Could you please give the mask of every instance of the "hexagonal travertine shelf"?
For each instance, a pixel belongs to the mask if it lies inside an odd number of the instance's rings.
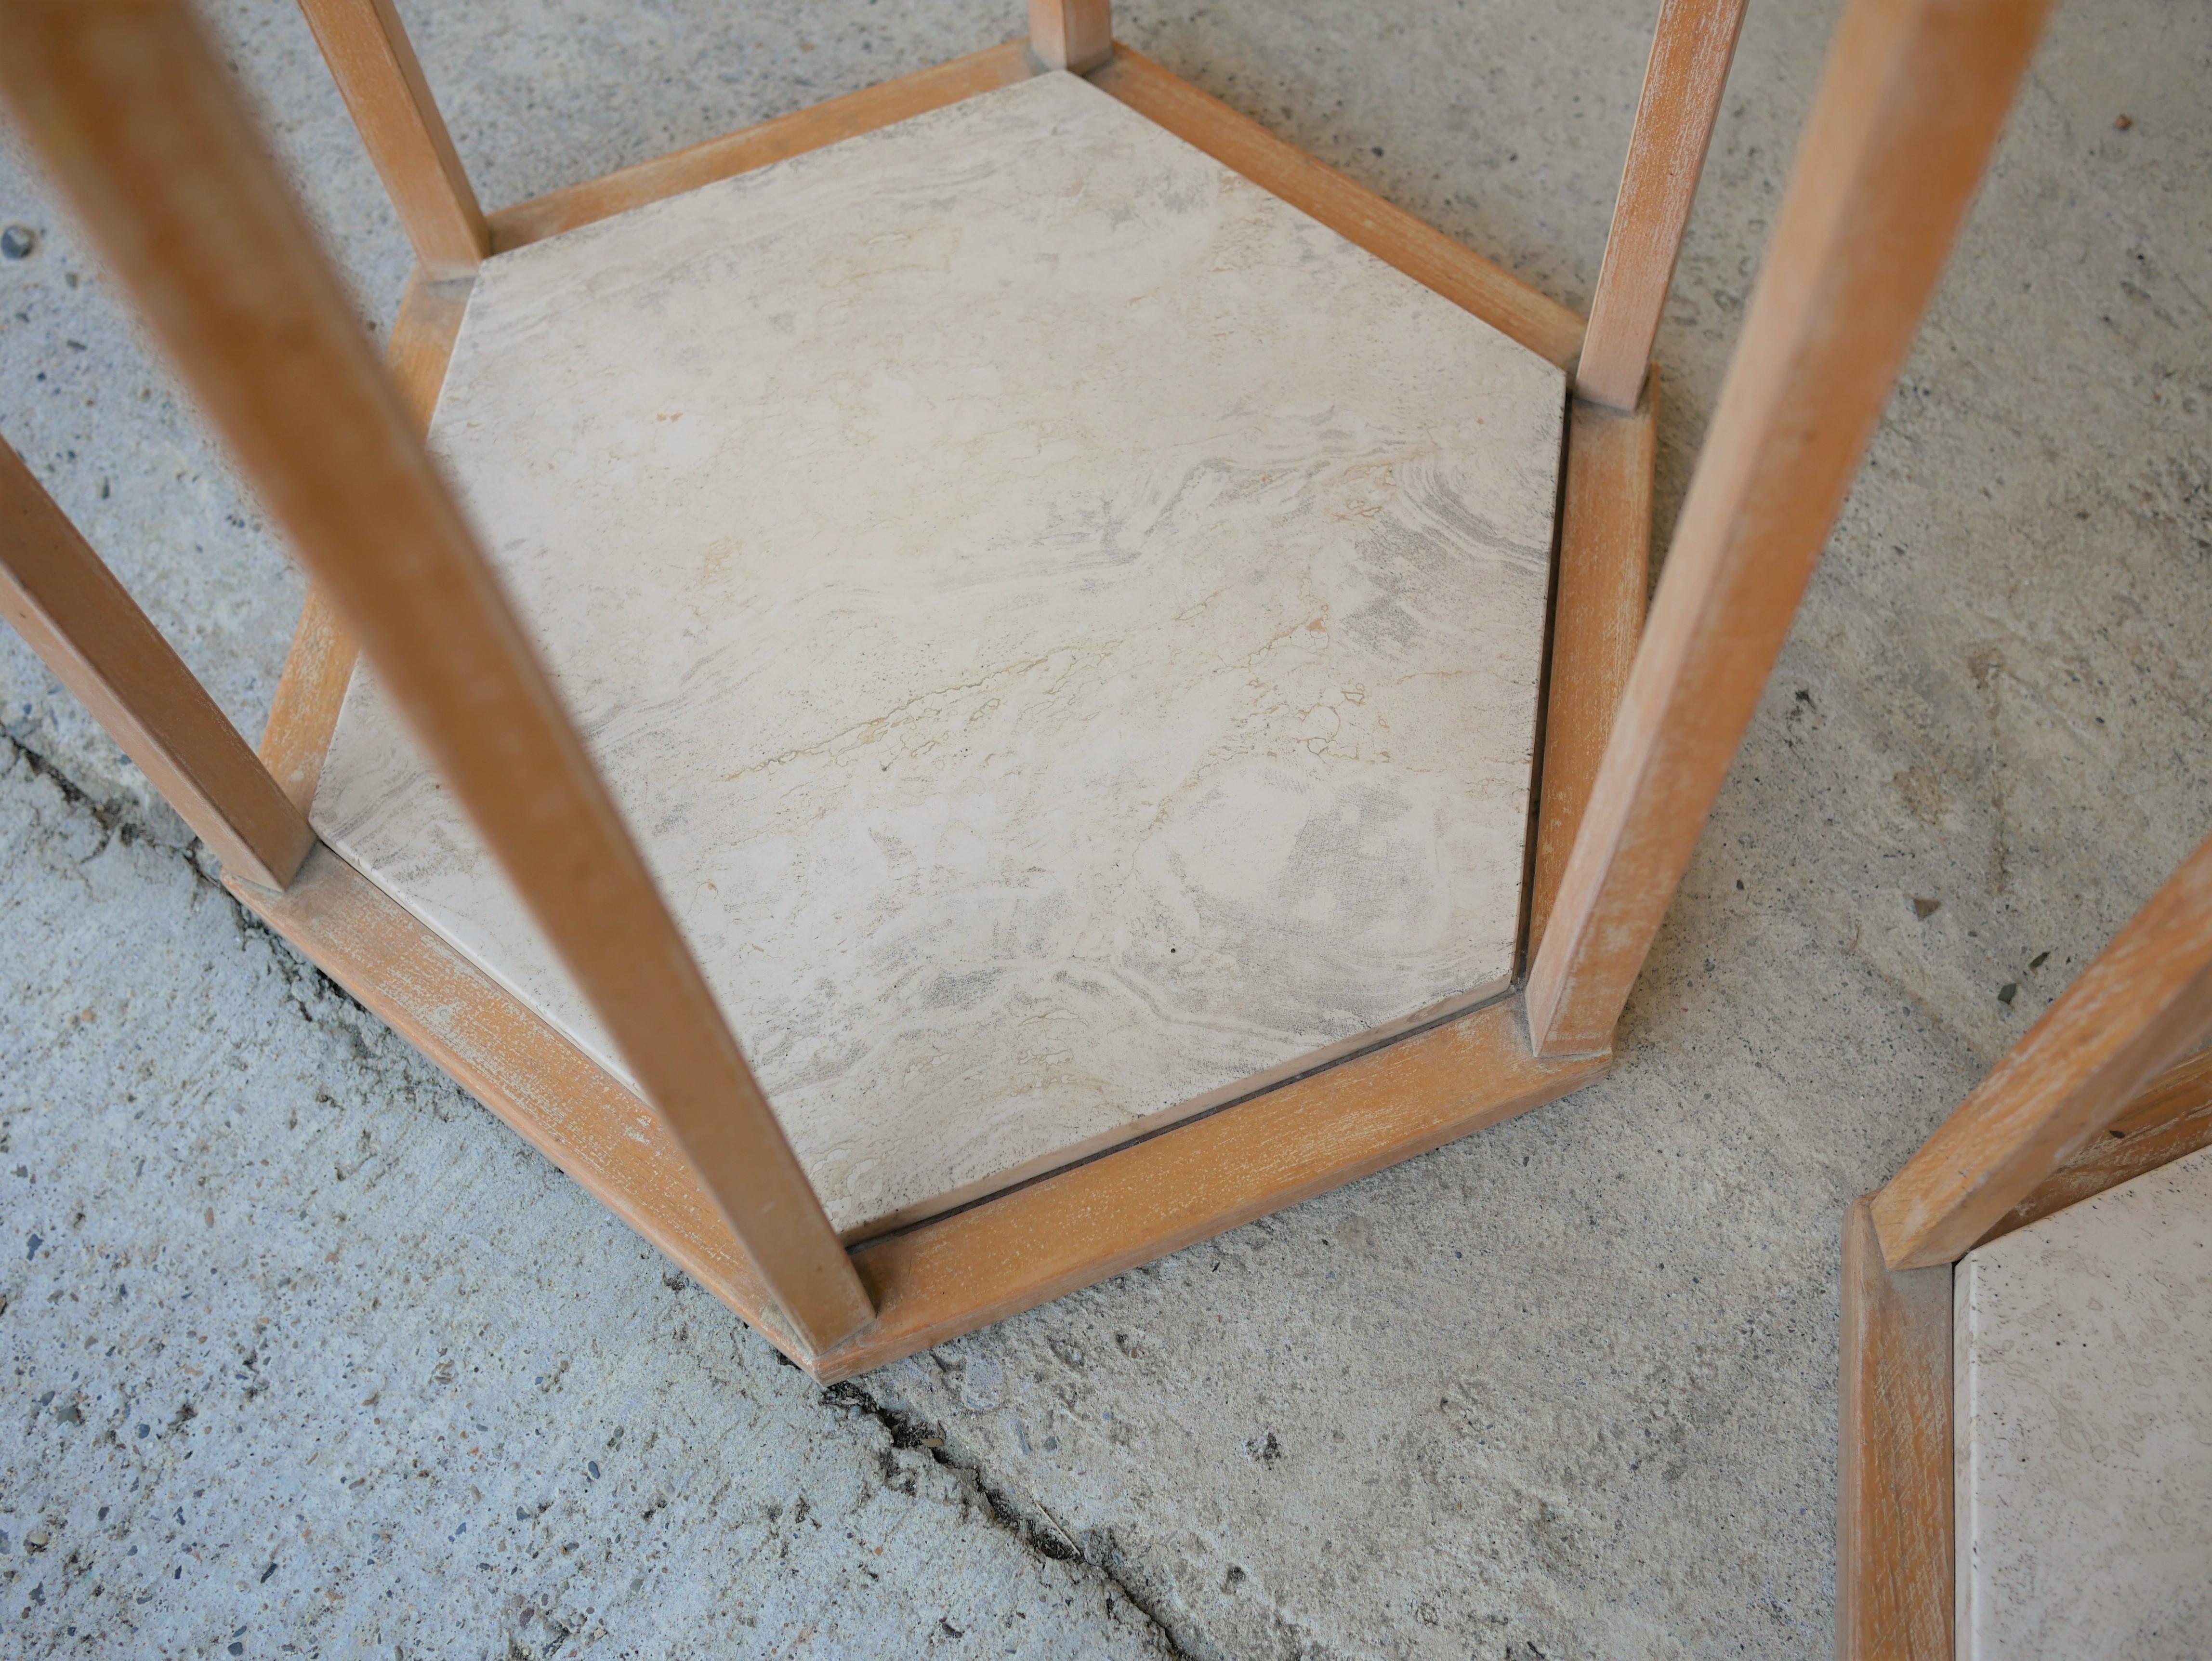
[[[981,1196],[1503,989],[1516,951],[1565,386],[1561,371],[1081,81],[1051,74],[494,258],[471,295],[431,435],[837,1227],[865,1233]],[[629,1076],[454,806],[364,674],[349,694],[312,817],[331,846],[619,1076]]]
[[[1959,1656],[1967,1661],[2055,1657],[2194,1661],[2212,1649],[2212,1148],[2140,1176],[1974,1250],[1958,1263],[1954,1279],[1954,1454],[1957,1463]]]

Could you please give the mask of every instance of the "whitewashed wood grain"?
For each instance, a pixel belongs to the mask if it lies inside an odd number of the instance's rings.
[[[848,1231],[935,1208],[1502,982],[1514,952],[1564,393],[1559,371],[1081,82],[1051,75],[494,259],[477,283],[433,427],[433,436],[836,1224]],[[620,1063],[367,678],[349,692],[313,817],[331,845],[618,1074]]]

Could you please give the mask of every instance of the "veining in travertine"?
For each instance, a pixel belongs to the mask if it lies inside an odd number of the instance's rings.
[[[431,435],[831,1214],[846,1229],[910,1210],[1503,981],[1514,950],[1564,391],[1558,370],[1075,78],[1051,75],[492,259],[472,295]],[[350,691],[313,817],[331,845],[617,1072],[623,1069],[367,675]]]

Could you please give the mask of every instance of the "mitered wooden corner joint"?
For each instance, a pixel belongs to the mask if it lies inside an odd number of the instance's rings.
[[[419,264],[380,364],[184,0],[118,7],[19,0],[0,8],[0,90],[297,554],[313,585],[258,761],[218,716],[51,505],[10,486],[9,521],[39,524],[45,565],[9,554],[21,618],[216,850],[241,898],[817,1377],[846,1376],[1072,1290],[1552,1099],[1594,1079],[1942,262],[2033,32],[2031,6],[1853,0],[1647,623],[1656,379],[1650,357],[1742,17],[1741,0],[1668,0],[1662,7],[1589,321],[1113,38],[1105,0],[1030,0],[1029,37],[488,214],[480,207],[391,0],[301,0]],[[1516,983],[1488,1001],[1396,1025],[1158,1127],[908,1224],[840,1238],[575,724],[424,442],[477,272],[489,260],[750,171],[1064,73],[1088,86],[1534,354],[1568,404]],[[357,660],[368,664],[574,984],[621,1066],[556,1026],[307,829]],[[1791,442],[1793,411],[1822,408],[1821,443]]]
[[[421,271],[434,281],[471,277],[493,248],[491,233],[392,0],[300,0],[300,5],[416,253]]]
[[[2212,842],[2208,842],[2083,973],[1887,1186],[1856,1202],[1844,1224],[1838,1529],[1838,1652],[1840,1661],[1953,1655],[1960,1544],[1954,1524],[1953,1283],[1955,1266],[1973,1250],[2212,1145],[2212,1050],[2187,1054],[2212,1033],[2201,957]]]
[[[1954,1262],[2005,1224],[2055,1173],[2081,1155],[2102,1153],[2099,1139],[2173,1067],[2198,1046],[2212,1025],[2212,839],[2206,841],[2051,1006],[1982,1083],[1874,1198],[1870,1214],[1888,1265],[1901,1269]]]

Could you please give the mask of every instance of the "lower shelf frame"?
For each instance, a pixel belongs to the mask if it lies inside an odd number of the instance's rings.
[[[941,1216],[848,1249],[878,1318],[829,1351],[815,1354],[786,1324],[686,1162],[642,1099],[319,843],[286,891],[228,881],[234,895],[638,1232],[823,1384],[852,1377],[1149,1262],[1555,1099],[1603,1075],[1610,1054],[1534,1057],[1517,989],[1473,1011],[1386,1042]],[[1092,83],[1571,374],[1581,348],[1583,318],[1141,55],[1117,45]],[[1555,594],[1551,656],[1603,661],[1564,703],[1542,748],[1542,769],[1581,776],[1602,751],[1627,654],[1641,628],[1650,513],[1653,399],[1633,413],[1598,418],[1576,401],[1565,438],[1565,494],[1581,505],[1562,521],[1559,567],[1621,568],[1632,580]],[[1024,46],[1011,42],[491,214],[495,253],[1042,73]],[[311,803],[356,655],[335,611],[310,593],[259,752],[303,812]],[[418,423],[427,429],[465,309],[469,284],[416,274],[391,335],[386,362]],[[1582,806],[1532,789],[1532,870],[1563,859]]]
[[[280,893],[233,879],[226,886],[240,901],[622,1219],[823,1384],[852,1377],[1158,1258],[1555,1099],[1603,1074],[1609,1056],[1540,1061],[1530,1053],[1517,995],[1370,1050],[961,1210],[854,1248],[850,1255],[878,1311],[877,1321],[824,1354],[811,1353],[784,1325],[681,1154],[641,1100],[327,848],[318,845],[290,888]]]

